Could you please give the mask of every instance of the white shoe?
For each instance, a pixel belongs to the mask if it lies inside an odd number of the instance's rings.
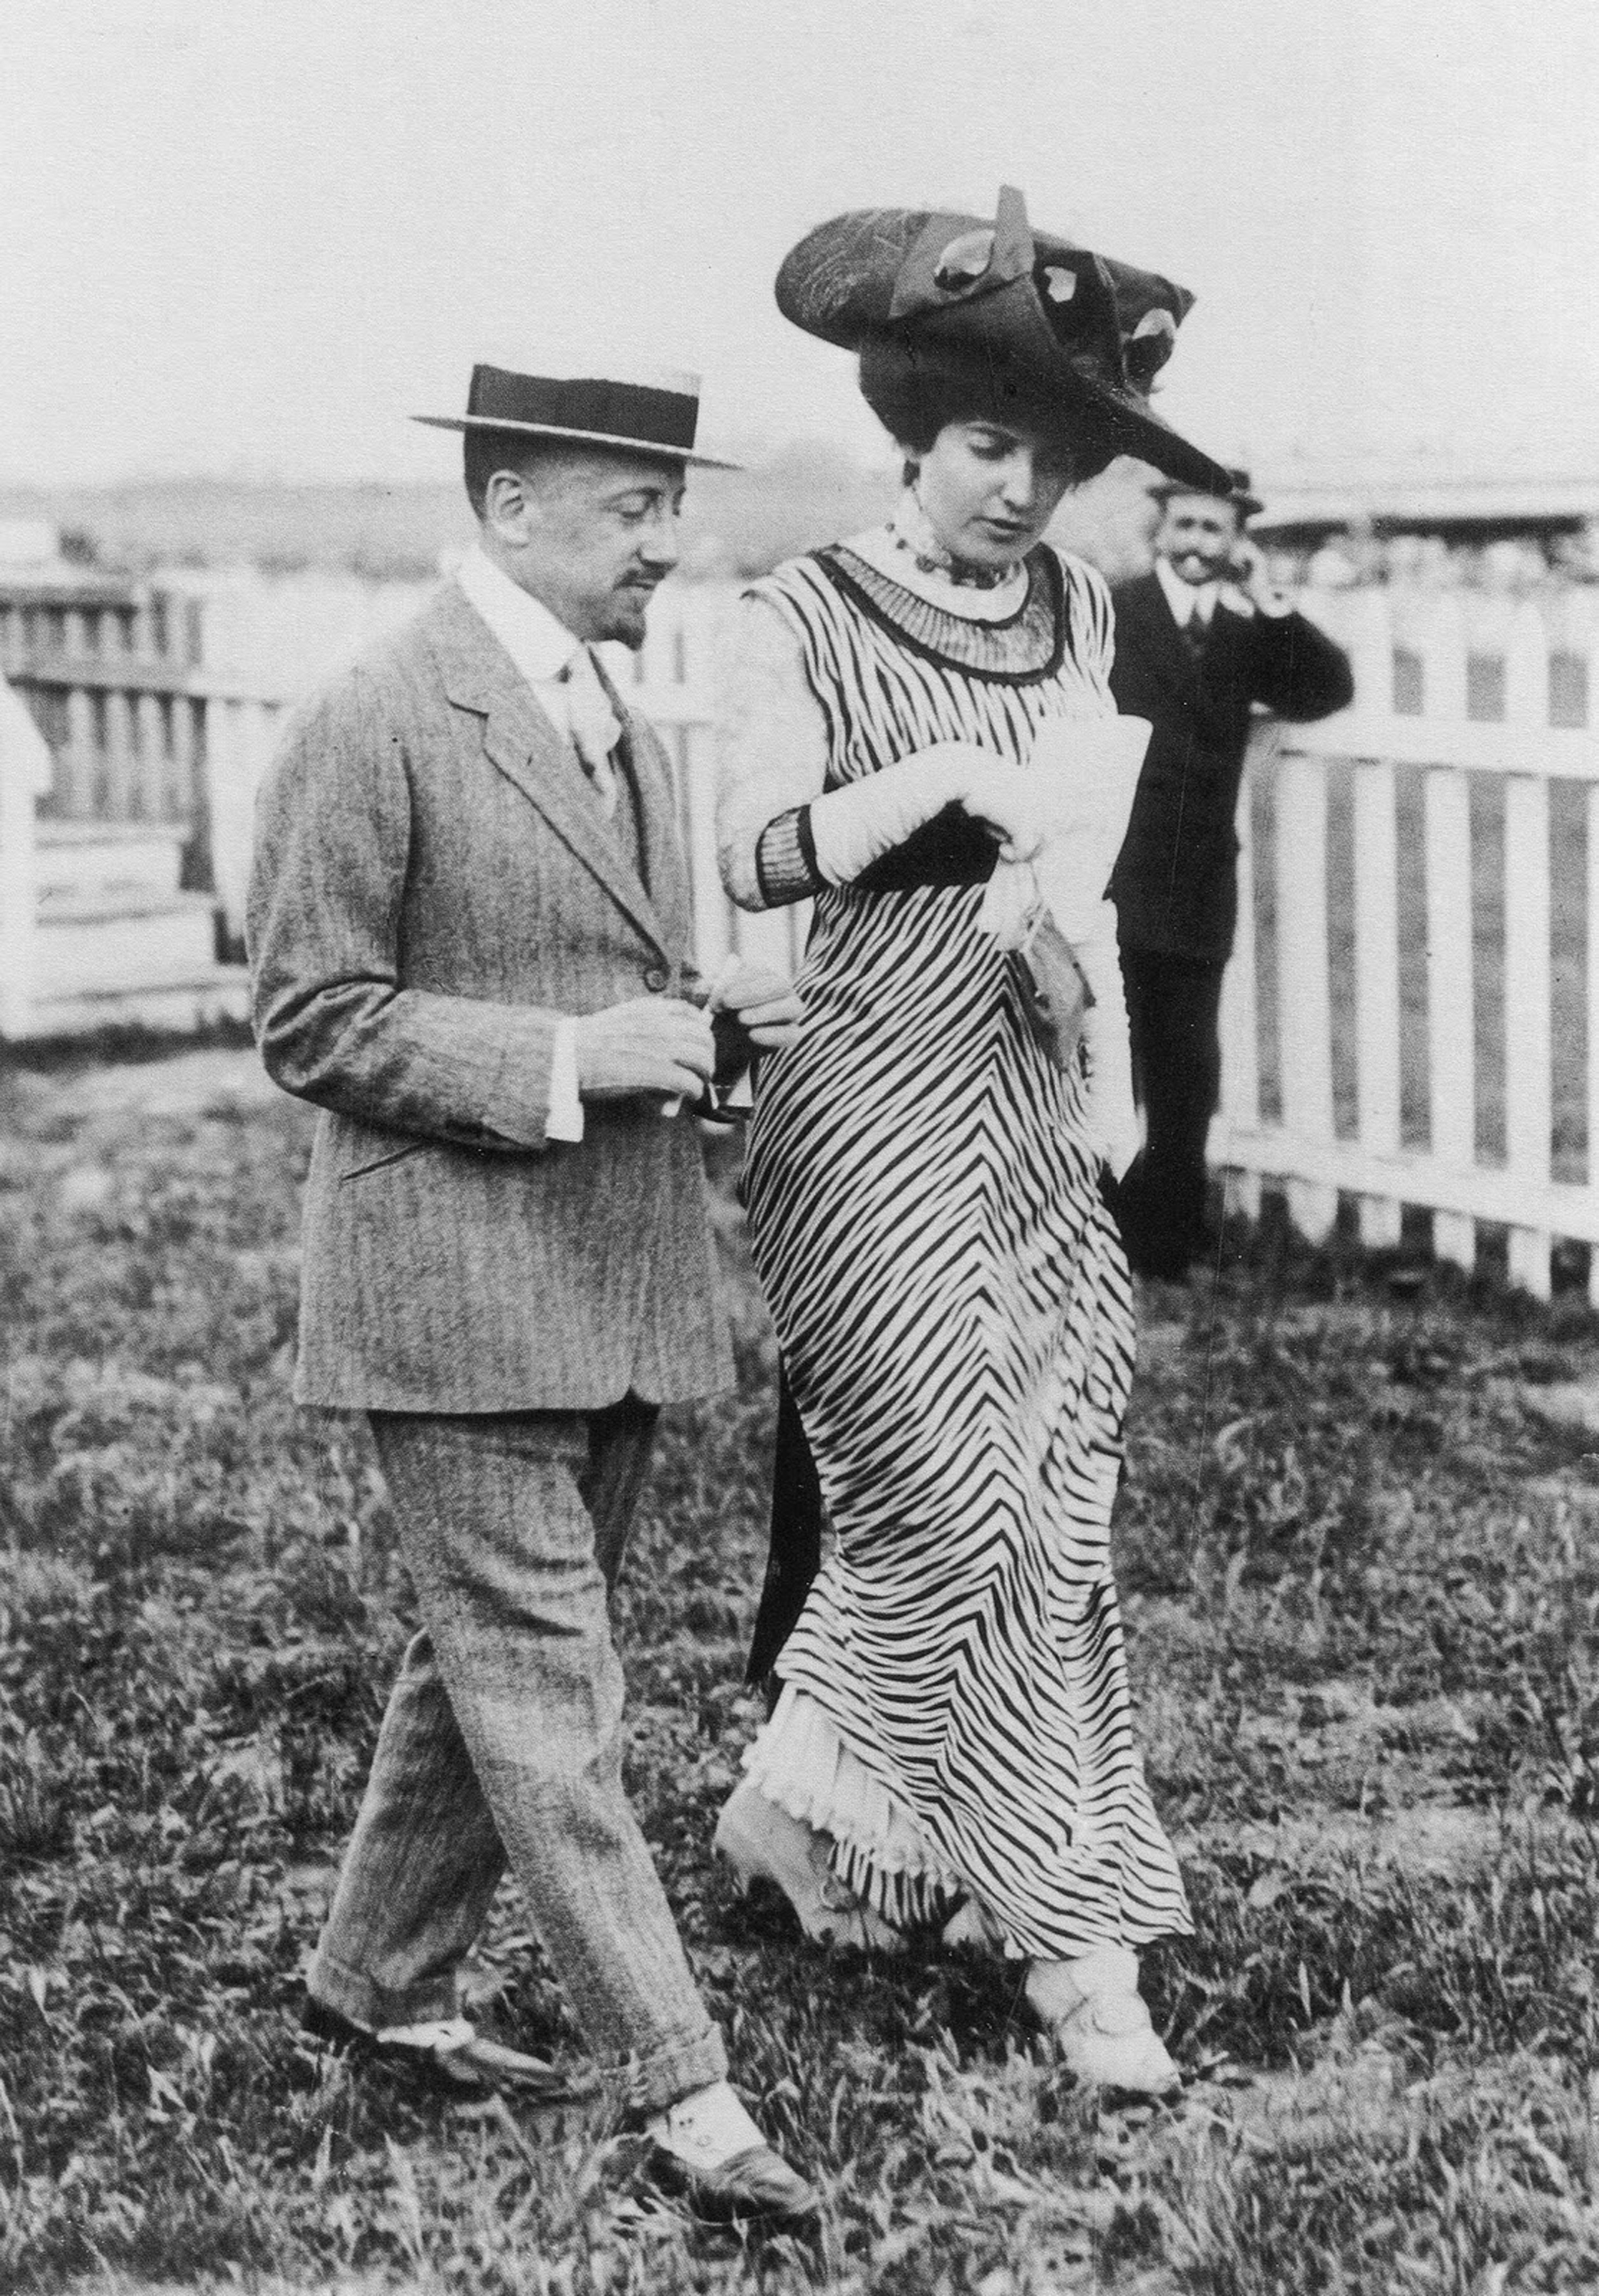
[[[1084,2084],[1153,2096],[1166,2095],[1181,2087],[1180,2070],[1153,2030],[1148,2009],[1137,1989],[1137,1956],[1123,1948],[1107,1948],[1072,1962],[1031,1963],[1025,1986],[1029,2002],[1052,2032],[1067,2068]]]
[[[806,1935],[814,1940],[886,1952],[903,1950],[903,1938],[837,1881],[828,1863],[828,1839],[765,1797],[751,1778],[743,1779],[721,1811],[713,1838],[713,1851],[727,1860],[746,1889],[758,1877],[775,1882],[787,1899]]]

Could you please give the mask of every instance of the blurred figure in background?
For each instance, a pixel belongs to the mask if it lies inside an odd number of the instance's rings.
[[[1237,912],[1235,814],[1253,707],[1259,704],[1290,720],[1316,720],[1348,705],[1354,691],[1348,657],[1267,582],[1262,553],[1244,535],[1245,520],[1260,508],[1244,472],[1233,472],[1231,492],[1215,496],[1168,482],[1155,490],[1164,505],[1153,572],[1115,590],[1116,645],[1109,683],[1119,710],[1154,725],[1127,833],[1112,878],[1136,1089],[1145,1119],[1145,1144],[1120,1189],[1119,1213],[1129,1262],[1142,1273],[1178,1278],[1205,1249],[1206,1142],[1220,1082],[1219,997]]]

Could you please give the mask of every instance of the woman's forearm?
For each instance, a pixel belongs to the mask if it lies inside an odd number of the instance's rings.
[[[742,600],[723,671],[719,725],[718,852],[721,880],[730,898],[747,910],[766,909],[808,898],[817,888],[814,852],[803,820],[805,808],[825,788],[828,739],[824,713],[806,678],[799,641],[774,608],[755,598]]]

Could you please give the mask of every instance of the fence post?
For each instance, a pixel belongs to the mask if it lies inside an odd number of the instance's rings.
[[[1233,949],[1224,977],[1220,1030],[1223,1054],[1220,1134],[1212,1151],[1212,1160],[1232,1169],[1223,1202],[1252,1221],[1259,1220],[1262,1190],[1259,1172],[1234,1163],[1234,1141],[1258,1131],[1260,1120],[1253,808],[1257,774],[1266,771],[1276,743],[1274,728],[1251,738],[1240,781],[1236,816],[1238,920]]]
[[[1504,854],[1505,1147],[1508,1168],[1541,1197],[1551,1177],[1553,1122],[1551,904],[1548,782],[1544,777],[1512,773],[1505,785]],[[1517,611],[1505,658],[1505,718],[1510,725],[1547,726],[1547,640],[1540,614],[1529,603]],[[1550,1296],[1552,1236],[1546,1229],[1512,1225],[1508,1238],[1509,1280],[1542,1299]]]
[[[1540,777],[1514,774],[1506,782],[1504,826],[1505,1148],[1508,1169],[1541,1194],[1551,1172],[1551,1015],[1548,786]],[[1508,1236],[1509,1279],[1541,1299],[1550,1295],[1552,1237],[1545,1229],[1512,1225]]]
[[[715,818],[716,763],[714,729],[690,724],[683,726],[683,800],[686,817],[696,964],[707,980],[716,974],[733,943],[731,907],[721,888]]]
[[[1354,884],[1358,1124],[1361,1144],[1372,1155],[1397,1160],[1400,1151],[1401,1080],[1397,802],[1395,767],[1386,761],[1357,762],[1354,775]],[[1359,1203],[1359,1235],[1367,1246],[1393,1247],[1400,1241],[1402,1206],[1396,1199],[1364,1193]]]
[[[1590,783],[1586,793],[1586,1182],[1590,1192],[1599,1191],[1599,783]],[[1589,1255],[1588,1293],[1590,1304],[1599,1308],[1599,1245],[1591,1245]]]
[[[1334,1140],[1327,917],[1327,784],[1321,759],[1289,754],[1278,767],[1275,850],[1279,956],[1279,1014],[1292,1014],[1292,1025],[1280,1028],[1283,1123],[1288,1131],[1315,1146]],[[1313,1243],[1326,1240],[1337,1220],[1337,1189],[1322,1183],[1291,1177],[1285,1185],[1290,1218]]]
[[[36,806],[51,788],[52,768],[49,750],[24,701],[0,677],[0,1037],[10,1039],[29,1034],[35,988],[38,900],[36,860]]]
[[[251,846],[255,793],[271,757],[281,705],[259,700],[212,697],[205,702],[202,742],[205,789],[205,824],[209,831],[210,870],[225,955],[235,957],[243,954],[245,906]]]
[[[1353,778],[1353,838],[1354,945],[1358,1132],[1363,1148],[1373,1155],[1397,1160],[1401,1149],[1401,1081],[1397,781],[1392,763],[1379,759],[1356,762]],[[1387,593],[1372,589],[1351,600],[1344,636],[1352,656],[1357,701],[1387,711],[1392,698],[1394,644],[1393,621]],[[1401,1241],[1402,1204],[1395,1199],[1366,1193],[1358,1201],[1360,1240],[1369,1247],[1393,1247]]]
[[[1458,1172],[1469,1172],[1475,1161],[1475,1075],[1471,859],[1469,789],[1465,775],[1451,766],[1428,769],[1424,783],[1430,1144],[1431,1158]],[[1443,595],[1431,603],[1422,647],[1424,715],[1458,724],[1466,720],[1466,639],[1459,600]],[[1432,1220],[1434,1256],[1471,1271],[1475,1266],[1476,1222],[1470,1215],[1435,1210]]]

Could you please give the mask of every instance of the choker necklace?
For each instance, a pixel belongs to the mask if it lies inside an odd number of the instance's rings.
[[[942,545],[912,489],[906,489],[889,521],[886,531],[895,549],[906,554],[921,574],[939,577],[955,586],[992,592],[1014,579],[1023,566],[1020,559],[999,567],[989,567],[957,559]]]

